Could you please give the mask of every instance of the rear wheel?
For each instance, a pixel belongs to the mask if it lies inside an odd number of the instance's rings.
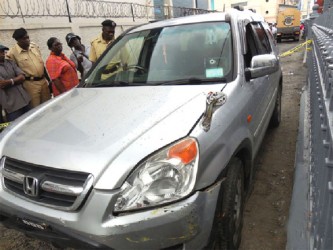
[[[244,196],[244,174],[243,165],[240,159],[234,157],[229,164],[228,167],[227,177],[221,189],[216,209],[213,227],[211,234],[211,238],[208,249],[238,249],[241,241],[241,234],[243,222]]]

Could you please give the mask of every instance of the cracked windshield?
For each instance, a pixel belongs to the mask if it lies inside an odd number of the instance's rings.
[[[85,81],[85,87],[103,87],[116,86],[139,85],[188,84],[219,81],[230,81],[233,63],[232,52],[232,39],[229,23],[223,22],[218,22],[214,23],[205,23],[159,28],[128,34],[118,42],[113,45],[112,47]]]

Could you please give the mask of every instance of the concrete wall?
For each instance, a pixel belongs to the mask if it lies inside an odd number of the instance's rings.
[[[180,7],[193,8],[193,0],[173,0],[173,6]],[[209,0],[195,0],[197,3],[197,8],[200,9],[208,9],[208,1],[211,1]]]
[[[51,37],[58,37],[63,44],[63,51],[67,56],[71,53],[69,48],[66,43],[65,39],[66,33],[73,32],[80,36],[83,44],[89,45],[91,40],[98,35],[101,31],[101,22],[106,19],[95,18],[97,19],[91,21],[91,24],[76,22],[71,24],[64,22],[60,22],[56,24],[25,24],[21,24],[6,26],[0,25],[1,33],[0,39],[1,43],[8,47],[12,47],[16,42],[12,37],[13,31],[18,28],[23,27],[27,30],[31,41],[37,43],[42,51],[43,57],[45,60],[48,56],[50,51],[48,49],[46,44],[47,40]],[[117,24],[116,33],[116,37],[124,31],[124,30],[140,23],[146,23],[148,20],[142,20],[142,22],[125,21],[113,19]]]
[[[28,30],[31,41],[37,43],[41,49],[44,60],[48,57],[49,53],[46,43],[50,37],[57,37],[64,43],[63,52],[69,56],[71,52],[65,41],[65,37],[67,33],[72,32],[80,36],[82,43],[88,45],[92,39],[98,35],[101,31],[101,22],[107,19],[112,19],[117,23],[116,36],[120,35],[126,29],[139,24],[146,23],[152,19],[164,19],[164,14],[159,18],[157,16],[157,9],[153,6],[162,6],[172,0],[120,0],[116,1],[112,0],[105,0],[101,1],[95,0],[67,0],[69,5],[70,21],[66,5],[66,0],[0,0],[0,43],[12,48],[16,41],[10,37],[15,29],[22,27]],[[180,1],[174,0],[173,6],[192,8],[193,0],[184,0]],[[199,9],[208,9],[208,0],[197,0]],[[134,10],[134,17],[132,16],[131,3]],[[145,6],[151,6],[146,8]]]
[[[101,31],[101,22],[107,19],[112,19],[117,23],[116,36],[128,28],[143,23],[147,23],[149,19],[147,18],[135,18],[133,22],[133,17],[123,18],[105,17],[93,16],[85,18],[72,17],[70,24],[68,17],[53,17],[49,16],[33,17],[21,16],[19,11],[17,8],[17,2],[12,0],[0,0],[0,15],[4,18],[0,18],[0,43],[5,45],[8,47],[12,47],[16,42],[12,37],[13,31],[18,28],[23,27],[28,30],[31,41],[37,43],[41,49],[44,60],[48,57],[49,53],[46,43],[50,37],[58,37],[63,43],[63,51],[67,56],[71,53],[66,43],[65,39],[66,33],[73,32],[81,37],[83,43],[88,45],[92,39],[98,35]],[[36,0],[19,0],[22,10],[30,13],[33,12],[37,14],[42,13],[43,6],[35,7],[31,6],[32,2],[36,2]],[[44,5],[50,3],[51,9],[54,8],[54,4],[63,4],[62,0],[57,1],[51,0],[43,0]],[[135,3],[144,5],[148,4],[152,1],[142,0],[136,0]],[[71,6],[71,12],[75,14],[74,6]],[[133,2],[133,0],[123,0],[120,2]],[[116,2],[111,0],[105,0],[103,1]]]

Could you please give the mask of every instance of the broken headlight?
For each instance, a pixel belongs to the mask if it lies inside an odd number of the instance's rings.
[[[122,212],[156,206],[166,203],[173,202],[186,196],[192,192],[195,183],[197,170],[199,151],[197,141],[192,138],[185,138],[159,151],[148,158],[144,161],[132,172],[123,185],[119,196],[116,202],[114,212]]]

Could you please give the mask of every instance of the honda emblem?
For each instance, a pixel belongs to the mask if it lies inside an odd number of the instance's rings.
[[[33,197],[37,197],[39,193],[39,182],[37,178],[29,176],[25,176],[24,178],[23,185],[23,190],[25,194],[30,196]]]

